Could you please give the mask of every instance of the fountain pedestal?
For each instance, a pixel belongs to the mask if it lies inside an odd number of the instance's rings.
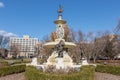
[[[64,58],[56,58],[56,69],[61,69],[62,68],[63,69],[64,68],[63,59]]]
[[[61,69],[69,67],[73,67],[73,61],[66,51],[63,52],[63,57],[61,58],[62,57],[58,57],[58,52],[57,54],[55,50],[50,57],[48,59],[46,65],[50,65],[54,66],[58,69],[63,68]]]

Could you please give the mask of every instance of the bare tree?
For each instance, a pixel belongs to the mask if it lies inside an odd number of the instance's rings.
[[[94,62],[95,62],[98,57],[101,58],[105,58],[103,59],[108,58],[110,59],[115,57],[113,56],[115,56],[117,52],[116,51],[117,47],[116,49],[117,45],[116,47],[116,41],[117,37],[109,32],[110,31],[104,31],[106,32],[101,32],[101,35],[99,31],[98,34],[95,39],[94,42],[93,56]]]
[[[100,39],[100,40],[96,38],[93,45],[94,48],[92,52],[94,62],[95,64],[96,60],[101,53],[103,52],[105,45],[105,43],[103,39]]]
[[[106,45],[108,38],[109,40],[108,35],[110,35],[110,32],[109,31],[101,32],[99,31],[95,37],[93,47],[92,56],[95,64],[97,58],[99,57],[103,57],[104,53],[105,46],[107,45],[107,43]]]
[[[17,58],[17,55],[19,55],[20,51],[19,45],[17,44],[12,44],[10,47],[10,54],[11,54],[13,58]]]
[[[114,32],[117,36],[116,43],[117,41],[117,54],[120,54],[120,19],[119,17],[118,23],[115,29],[114,28]]]
[[[8,51],[7,49],[1,48],[0,51],[0,57],[3,58],[7,57]]]
[[[78,42],[86,42],[86,36],[83,32],[79,30],[78,33]]]
[[[2,48],[3,36],[4,35],[0,35],[0,48]]]
[[[104,52],[104,56],[107,57],[107,58],[113,60],[111,59],[115,59],[114,58],[118,53],[118,51],[117,42],[118,44],[117,40],[117,36],[115,35],[107,35],[106,44],[105,45]]]
[[[48,35],[44,35],[46,36],[43,36],[42,42],[49,42],[50,40],[50,36]]]
[[[75,42],[77,46],[76,47],[76,48],[69,51],[72,55],[74,59],[74,63],[75,62],[79,63],[81,60],[81,51],[84,51],[85,46],[84,41],[85,43],[85,35],[79,30],[77,34],[76,33],[73,29],[70,31],[71,33],[70,37],[72,42]],[[77,35],[78,33],[78,37]]]
[[[8,47],[9,37],[6,37],[2,35],[0,35],[0,57],[5,57],[6,54],[7,56],[6,50]],[[5,51],[4,52],[4,50],[5,50]]]
[[[0,35],[0,48],[7,48],[8,46],[9,41],[9,37],[6,37],[2,35]]]
[[[77,36],[75,31],[72,29],[70,29],[69,36],[68,37],[68,41],[71,42],[76,42],[76,36]]]
[[[69,41],[70,30],[69,29],[68,25],[65,25],[64,30],[65,30],[64,37],[65,41]]]
[[[50,38],[49,35],[45,35],[42,40],[40,49],[42,52],[41,53],[45,55],[44,57],[44,61],[46,61],[48,57],[48,55],[49,57],[52,52],[52,49],[48,48],[46,48],[42,45],[45,44],[43,43],[50,42]]]
[[[84,53],[84,57],[86,57],[87,59],[86,52],[87,52],[86,47],[87,47],[86,36],[83,32],[79,30],[78,33],[78,41],[79,53],[82,59]]]
[[[120,38],[120,19],[119,17],[118,23],[115,29],[114,28],[114,33],[116,33]]]
[[[90,58],[91,59],[94,47],[94,38],[95,40],[94,36],[92,32],[88,32],[90,33],[86,34],[84,46],[85,49],[84,49],[86,57],[87,57],[88,62],[90,62]]]

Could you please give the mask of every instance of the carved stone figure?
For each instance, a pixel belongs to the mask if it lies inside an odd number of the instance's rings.
[[[57,53],[58,53],[58,57],[61,57],[59,58],[63,57],[63,52],[65,44],[63,40],[62,40],[54,47],[56,48],[54,48]]]

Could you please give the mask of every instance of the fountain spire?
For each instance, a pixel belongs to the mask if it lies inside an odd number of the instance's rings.
[[[55,23],[57,28],[56,29],[57,40],[60,40],[64,38],[64,27],[66,23],[66,21],[62,19],[63,6],[59,5],[59,10],[57,10],[58,15],[58,19],[53,22]]]
[[[57,10],[58,14],[58,19],[61,20],[62,20],[62,18],[63,6],[59,5],[59,10]]]

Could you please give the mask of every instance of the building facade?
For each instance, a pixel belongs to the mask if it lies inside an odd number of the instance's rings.
[[[9,47],[9,53],[8,57],[16,56],[19,57],[24,57],[29,58],[35,56],[35,54],[37,54],[36,50],[37,46],[37,45],[39,42],[38,38],[32,38],[28,35],[24,35],[23,38],[13,37],[10,38]]]

